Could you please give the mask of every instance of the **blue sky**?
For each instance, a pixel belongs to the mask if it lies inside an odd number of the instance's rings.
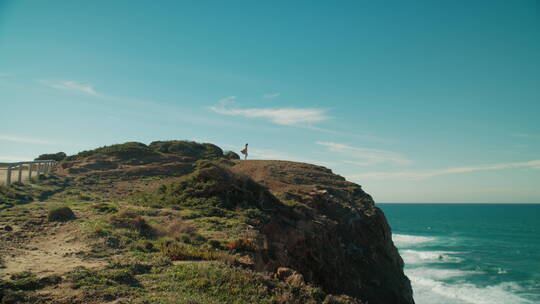
[[[321,164],[359,184],[379,202],[540,202],[540,3],[536,1],[152,1],[0,1],[0,162],[30,159],[42,153],[64,151],[70,154],[99,146],[128,141],[148,142],[166,139],[185,139],[216,143],[226,150],[240,150],[245,142],[250,143],[250,159],[284,159]]]

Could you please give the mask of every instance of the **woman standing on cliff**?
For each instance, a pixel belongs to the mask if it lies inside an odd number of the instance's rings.
[[[243,155],[244,153],[244,158],[246,161],[248,154],[248,143],[246,143],[244,149],[243,149],[240,151]]]

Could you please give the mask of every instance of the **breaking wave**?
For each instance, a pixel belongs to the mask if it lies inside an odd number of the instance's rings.
[[[477,270],[463,269],[468,252],[462,252],[446,250],[431,250],[434,244],[446,244],[438,238],[433,237],[398,234],[393,234],[393,240],[405,263],[405,272],[411,281],[414,293],[415,303],[420,304],[533,304],[518,293],[524,289],[515,282],[505,282],[497,285],[483,286],[473,283],[474,276],[486,275],[483,271]]]
[[[396,247],[400,248],[407,247],[417,246],[421,245],[425,243],[432,242],[436,240],[437,239],[433,237],[419,236],[409,235],[397,234],[393,234],[392,238],[394,243]]]
[[[504,283],[493,286],[479,287],[473,284],[464,282],[452,283],[447,283],[441,280],[429,278],[424,275],[416,275],[406,271],[407,275],[411,281],[414,292],[415,300],[417,304],[506,304],[531,304],[534,303],[521,297],[514,293],[521,289],[510,283]]]

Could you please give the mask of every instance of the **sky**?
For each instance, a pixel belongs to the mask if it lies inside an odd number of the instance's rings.
[[[503,1],[300,1],[52,1],[0,0],[0,162],[30,160],[40,154],[62,151],[71,154],[105,145],[130,141],[149,143],[155,140],[182,139],[214,143],[226,150],[238,151],[249,142],[249,159],[280,159],[320,164],[359,184],[379,202],[486,203],[540,203],[540,2],[535,0]]]

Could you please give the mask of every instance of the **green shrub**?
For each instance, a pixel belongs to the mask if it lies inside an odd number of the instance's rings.
[[[48,214],[48,220],[49,222],[58,221],[67,221],[75,219],[75,215],[72,210],[68,207],[61,207],[59,208],[51,209]]]
[[[170,141],[156,141],[152,142],[149,146],[152,150],[163,153],[175,154],[188,157],[192,157],[198,159],[215,159],[223,157],[223,151],[218,147],[212,144],[206,143],[200,143],[189,141],[184,141],[172,140]]]
[[[132,210],[124,210],[109,217],[109,221],[114,227],[119,228],[125,228],[129,229],[134,230],[140,233],[141,235],[151,237],[156,231],[147,223],[145,219]]]
[[[134,264],[114,264],[100,270],[92,270],[80,267],[67,274],[68,279],[72,282],[73,288],[82,290],[91,295],[102,298],[109,301],[113,300],[119,297],[132,296],[137,294],[140,285],[135,275],[146,273],[150,271],[151,266],[136,263]]]
[[[217,240],[209,240],[208,243],[212,248],[220,249],[222,247],[220,242]]]
[[[107,213],[111,213],[116,212],[119,210],[113,204],[104,202],[99,202],[91,205],[90,207],[98,211],[98,212]]]
[[[80,152],[76,155],[67,157],[66,160],[75,160],[81,158],[87,157],[98,154],[110,156],[114,156],[118,158],[123,160],[134,159],[143,159],[149,157],[154,157],[159,156],[159,154],[142,143],[136,142],[128,142],[121,144],[116,144],[109,146],[105,146],[92,150],[84,151]]]
[[[343,295],[335,296],[337,295],[327,295],[322,304],[360,304],[364,303],[364,302],[349,296]]]
[[[236,153],[232,151],[227,151],[226,153],[225,151],[224,157],[230,160],[236,160],[240,159],[240,156]]]
[[[83,201],[88,201],[92,200],[92,197],[89,196],[84,194],[80,194],[76,197],[80,200]]]
[[[151,241],[147,240],[140,240],[135,243],[135,249],[142,252],[152,252],[156,251],[156,249]]]
[[[5,290],[5,291],[0,289],[0,300],[2,304],[7,304],[24,303],[28,302],[28,298],[26,296],[26,292],[19,290]]]
[[[308,286],[292,286],[263,274],[248,270],[216,263],[185,263],[164,268],[160,271],[155,271],[148,275],[149,281],[155,284],[148,287],[150,294],[142,298],[149,303],[197,303],[201,304],[228,303],[292,304],[297,303],[309,304],[322,303],[326,294],[319,289]]]
[[[48,285],[57,284],[62,280],[59,276],[55,275],[50,276],[41,278],[37,278],[33,273],[27,271],[14,274],[10,276],[11,281],[3,282],[4,286],[16,290],[35,290],[40,289]]]
[[[62,152],[57,152],[59,153],[45,154],[38,155],[40,156],[34,159],[36,160],[51,160],[60,161],[66,158],[67,157],[66,153]]]
[[[13,185],[12,187],[8,187],[4,185],[0,185],[0,209],[3,209],[4,205],[7,207],[12,206],[19,203],[33,201],[33,197],[27,193],[23,189],[19,190],[15,187],[18,185]]]
[[[37,278],[32,272],[22,272],[11,275],[9,280],[0,279],[0,303],[27,303],[28,301],[26,296],[28,292],[38,290],[50,285],[56,285],[62,280],[60,276],[54,275],[41,278]]]

